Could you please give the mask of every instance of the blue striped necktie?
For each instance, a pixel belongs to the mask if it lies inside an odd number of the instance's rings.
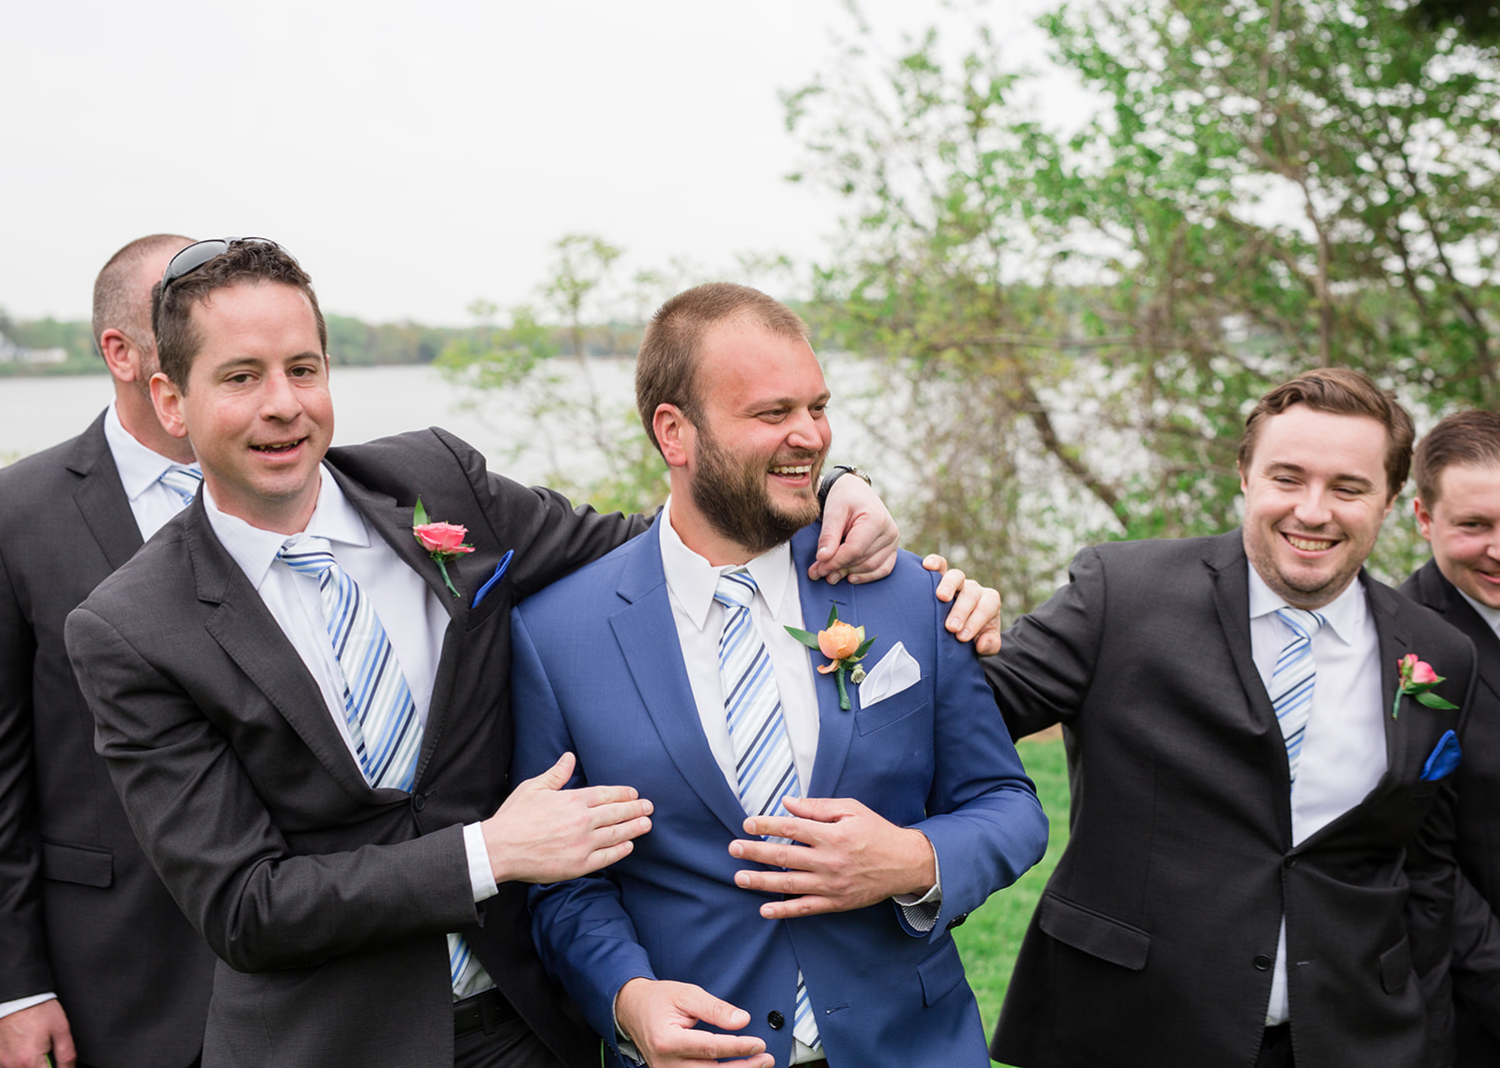
[[[286,540],[278,555],[293,571],[317,580],[326,627],[342,676],[345,717],[360,767],[369,785],[378,788],[412,789],[423,734],[410,692],[392,645],[368,597],[334,559],[328,540],[300,533]],[[448,933],[451,984],[456,992],[468,993],[482,967],[460,934]]]
[[[783,799],[802,796],[773,670],[763,639],[751,616],[750,607],[758,588],[748,571],[740,570],[719,576],[714,599],[726,607],[726,619],[719,645],[719,662],[726,714],[735,757],[739,797],[747,814],[788,816]],[[805,983],[800,969],[797,976],[793,1035],[806,1045],[815,1048],[819,1040]]]
[[[1269,694],[1282,731],[1286,747],[1290,780],[1295,783],[1305,731],[1312,709],[1316,667],[1312,649],[1312,638],[1325,623],[1325,618],[1313,612],[1288,607],[1277,610],[1276,614],[1292,632],[1292,637],[1281,650],[1273,673]]]
[[[184,506],[191,503],[201,485],[203,478],[201,471],[194,467],[172,464],[156,480],[178,494]]]

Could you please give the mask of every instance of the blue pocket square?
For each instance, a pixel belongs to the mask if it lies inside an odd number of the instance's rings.
[[[514,554],[514,550],[508,550],[501,559],[492,575],[476,593],[471,604],[471,609],[476,608],[500,580],[506,572]]]
[[[1455,770],[1461,760],[1461,749],[1454,730],[1449,729],[1442,736],[1425,763],[1420,776],[1420,781],[1434,781],[1446,777]]]

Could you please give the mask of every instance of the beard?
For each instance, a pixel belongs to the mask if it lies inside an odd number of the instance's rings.
[[[720,445],[705,428],[700,428],[696,457],[698,470],[689,487],[691,497],[708,522],[719,532],[757,556],[789,540],[798,531],[818,519],[821,511],[815,490],[820,476],[823,457],[818,453],[795,451],[770,463],[742,462]],[[766,487],[769,465],[812,463],[813,467],[806,499],[786,511],[772,501]]]

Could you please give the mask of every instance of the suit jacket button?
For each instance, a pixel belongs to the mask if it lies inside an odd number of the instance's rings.
[[[1252,962],[1255,969],[1263,971],[1269,969],[1273,963],[1270,957],[1262,954],[1255,957]]]
[[[1288,869],[1296,867],[1298,862],[1298,858],[1294,856],[1289,856],[1284,859],[1284,867]]]
[[[767,1022],[772,1029],[779,1029],[784,1025],[785,1021],[783,1014],[775,1010],[771,1010],[767,1016]]]
[[[418,812],[422,811],[425,807],[425,796],[419,793],[412,795],[411,803],[414,810]]]

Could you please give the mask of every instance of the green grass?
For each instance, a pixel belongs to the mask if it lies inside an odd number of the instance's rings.
[[[1061,739],[1022,741],[1017,748],[1029,775],[1033,778],[1051,827],[1048,848],[1043,860],[1009,888],[994,895],[961,926],[953,932],[964,962],[967,977],[976,995],[987,1036],[993,1030],[1020,945],[1020,941],[1044,887],[1067,840],[1069,798],[1064,747]]]

